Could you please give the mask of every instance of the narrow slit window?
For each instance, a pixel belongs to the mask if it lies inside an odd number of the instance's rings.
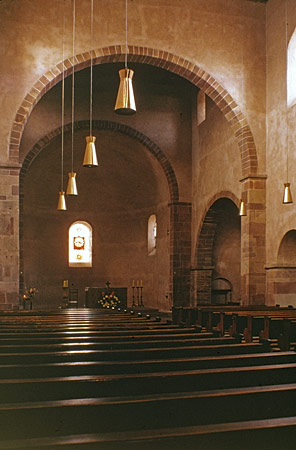
[[[68,244],[69,248],[69,267],[92,267],[92,227],[88,223],[84,222],[75,222],[70,226],[69,231],[69,240]]]
[[[148,255],[154,255],[156,251],[157,233],[157,224],[156,217],[154,214],[150,216],[148,222]]]
[[[289,42],[288,48],[287,59],[287,106],[290,108],[296,104],[296,81],[295,83],[296,75],[296,29],[295,29]]]

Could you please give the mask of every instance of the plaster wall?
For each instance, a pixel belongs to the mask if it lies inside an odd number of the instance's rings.
[[[295,227],[295,204],[282,205],[283,183],[290,181],[294,203],[296,193],[295,189],[296,183],[295,173],[296,167],[296,154],[295,149],[296,130],[294,125],[296,118],[296,107],[287,108],[287,71],[286,42],[286,18],[288,23],[288,42],[296,26],[296,10],[294,0],[269,0],[266,9],[267,33],[266,32],[267,45],[266,49],[267,55],[267,159],[267,175],[266,232],[267,241],[266,250],[266,259],[267,267],[277,262],[279,246],[283,237],[287,232]],[[288,136],[289,138],[289,153],[287,152]],[[288,156],[288,176],[287,173],[287,154]]]
[[[155,1],[140,0],[129,4],[129,15],[128,40],[130,45],[144,46],[168,51],[191,61],[212,75],[230,93],[246,114],[259,152],[259,165],[264,167],[265,130],[264,124],[265,102],[265,5],[239,0],[173,0],[169,2],[165,0]],[[1,44],[0,71],[1,75],[0,86],[2,110],[6,113],[1,115],[1,161],[7,160],[8,142],[11,125],[17,110],[27,93],[40,77],[62,60],[63,11],[60,0],[3,0],[0,5],[1,23],[0,39]],[[119,4],[118,0],[95,0],[93,48],[100,48],[123,43],[125,25],[123,0]],[[75,54],[88,51],[90,47],[89,27],[90,23],[89,2],[85,0],[77,1],[76,37]],[[72,19],[71,4],[70,0],[66,4],[65,37],[65,58],[72,56]]]
[[[180,200],[191,201],[191,101],[197,89],[188,82],[176,75],[170,74],[163,70],[145,65],[134,64],[134,87],[137,109],[137,113],[132,116],[117,115],[114,111],[114,107],[118,86],[118,71],[122,66],[118,64],[105,64],[94,67],[93,76],[93,120],[109,120],[132,127],[146,136],[161,148],[169,159],[174,168],[178,181]],[[23,135],[20,148],[20,161],[22,162],[29,151],[43,137],[49,135],[51,131],[61,126],[61,82],[46,94],[35,107],[27,122]],[[74,115],[75,121],[84,120],[89,120],[89,86],[90,70],[86,69],[74,74],[74,85],[75,93],[74,98],[75,108]],[[72,74],[65,81],[65,123],[71,123]],[[99,139],[97,143],[99,157],[101,145]],[[83,156],[77,162],[81,164]],[[86,130],[85,137],[89,134]]]
[[[241,177],[241,172],[240,159],[237,145],[228,123],[214,103],[207,97],[206,114],[206,120],[200,124],[198,129],[193,122],[193,143],[192,156],[193,160],[192,165],[193,177],[193,218],[192,223],[193,245],[192,255],[194,255],[200,229],[204,218],[213,201],[215,196],[220,196],[225,197],[224,192],[229,192],[240,199],[240,194],[241,186],[239,181]],[[195,260],[192,265],[196,264]]]

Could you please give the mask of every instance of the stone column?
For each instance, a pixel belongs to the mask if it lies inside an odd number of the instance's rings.
[[[192,209],[192,204],[185,202],[175,202],[169,204],[170,210],[170,290],[172,294],[173,302],[173,306],[190,305],[190,274],[191,252],[191,231]]]
[[[252,175],[241,180],[242,184],[242,198],[246,203],[247,211],[247,215],[241,218],[241,295],[242,305],[265,305],[266,277],[265,265],[266,255],[266,175]]]
[[[19,303],[19,166],[13,164],[0,167],[0,257],[0,309],[10,309],[17,308]]]

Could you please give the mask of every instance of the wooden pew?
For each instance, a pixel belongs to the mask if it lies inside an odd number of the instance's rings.
[[[88,433],[107,433],[130,432],[135,430],[176,428],[194,426],[201,426],[231,423],[235,422],[273,419],[282,416],[294,416],[296,409],[296,384],[286,386],[274,386],[234,389],[225,389],[222,396],[220,391],[205,392],[201,391],[158,395],[109,398],[97,398],[77,399],[66,401],[37,402],[21,404],[0,405],[0,420],[2,428],[2,439],[24,439],[28,433],[28,428],[31,428],[30,436],[34,438],[40,438],[53,435],[58,436]],[[32,429],[32,423],[39,426]],[[278,408],[273,408],[275,401]]]
[[[277,344],[281,351],[287,351],[291,349],[292,343],[296,341],[296,320],[277,318],[279,317],[265,317],[264,322],[264,327],[260,334],[260,339],[269,341],[276,340]]]
[[[140,317],[126,320],[104,312],[104,318],[92,313],[87,320],[83,312],[75,316],[54,315],[30,316],[20,333],[22,317],[10,316],[0,328],[0,422],[5,432],[0,438],[0,448],[94,448],[104,450],[133,449],[140,450],[193,449],[200,448],[212,450],[231,449],[234,442],[236,449],[243,449],[245,444],[250,445],[250,433],[257,432],[269,449],[282,450],[286,447],[271,447],[276,443],[283,443],[292,436],[296,429],[296,416],[293,399],[296,394],[296,362],[294,353],[265,353],[269,343],[240,344],[235,338],[212,338],[205,332],[201,338],[191,327],[188,333],[168,324],[147,326],[147,322]],[[86,346],[76,342],[78,336],[86,338]],[[17,372],[22,376],[31,371],[27,379],[17,379]],[[74,332],[70,340],[62,334]],[[274,437],[274,430],[282,436],[280,440]],[[14,369],[16,374],[12,379],[9,375]],[[20,364],[25,364],[23,368],[15,367]],[[88,330],[93,334],[87,337]]]
[[[231,367],[215,369],[204,369],[188,371],[133,374],[118,375],[62,377],[58,378],[24,379],[16,379],[0,380],[0,403],[14,403],[31,402],[38,398],[41,402],[51,400],[67,400],[73,398],[73,394],[78,398],[113,397],[135,395],[145,395],[182,392],[187,391],[225,389],[280,384],[289,384],[294,382],[296,377],[296,363],[249,367]]]
[[[245,343],[231,344],[230,343],[223,345],[205,345],[185,347],[148,348],[144,349],[100,350],[88,350],[71,352],[66,350],[62,351],[55,351],[27,353],[0,353],[1,364],[20,364],[27,363],[34,364],[38,363],[67,362],[75,362],[79,357],[79,361],[128,361],[152,359],[176,358],[204,356],[231,355],[256,353],[269,351],[269,346],[266,346],[265,343],[255,343],[243,344]]]
[[[186,371],[202,369],[270,365],[296,363],[296,354],[293,352],[271,352],[267,353],[242,354],[234,355],[179,358],[153,360],[129,361],[79,361],[79,354],[76,362],[29,364],[16,364],[0,365],[0,378],[4,379],[23,378],[30,379],[46,377],[60,377],[86,375],[138,374],[143,373],[164,372],[180,370]]]
[[[72,449],[95,450],[165,450],[169,449],[176,450],[195,450],[201,448],[205,450],[250,450],[250,441],[254,450],[291,450],[295,440],[296,428],[296,416],[292,417],[283,417],[274,419],[205,425],[186,427],[146,430],[139,430],[128,432],[79,434],[59,437],[50,437],[3,441],[3,448],[7,449],[32,450]]]

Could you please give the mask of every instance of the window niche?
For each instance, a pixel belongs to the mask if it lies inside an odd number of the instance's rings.
[[[200,90],[197,95],[197,126],[198,126],[206,120],[206,96],[204,92]]]
[[[148,255],[151,256],[155,254],[156,252],[157,229],[157,227],[156,214],[155,216],[154,214],[150,216],[148,220]]]
[[[287,106],[290,108],[296,104],[296,85],[295,81],[296,73],[296,29],[295,29],[289,42],[288,48],[287,59]]]
[[[92,267],[92,227],[86,222],[81,221],[79,222],[74,222],[69,228],[69,240],[68,244],[69,248],[68,259],[69,267]]]

